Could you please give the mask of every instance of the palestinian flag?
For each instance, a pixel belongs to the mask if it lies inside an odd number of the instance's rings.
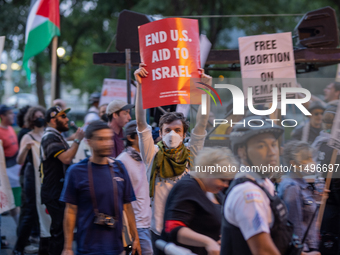
[[[27,78],[30,83],[30,75],[31,73],[28,64],[29,59],[43,51],[50,43],[54,36],[60,36],[60,27],[59,4],[59,0],[37,0],[32,2],[30,12],[27,20],[25,38],[25,47],[23,61],[23,66],[26,71]]]

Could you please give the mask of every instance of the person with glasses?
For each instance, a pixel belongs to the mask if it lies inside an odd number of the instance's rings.
[[[309,224],[311,224],[306,237],[303,250],[305,253],[312,254],[321,254],[318,252],[319,246],[319,242],[318,231],[316,226],[317,216],[316,209],[317,211],[317,205],[314,198],[314,194],[310,186],[303,177],[313,174],[312,169],[315,169],[316,165],[312,158],[313,148],[308,143],[294,140],[289,142],[285,145],[283,155],[285,163],[295,169],[290,171],[287,175],[284,175],[278,187],[278,195],[284,202],[287,207],[288,213],[288,220],[294,224],[294,233],[302,240],[308,228]]]
[[[219,242],[221,233],[221,205],[214,195],[224,190],[229,186],[229,182],[232,180],[239,169],[239,164],[229,148],[215,147],[212,148],[206,147],[199,151],[194,160],[194,165],[189,175],[184,176],[180,181],[176,183],[170,192],[166,203],[164,217],[164,226],[161,237],[165,241],[174,243],[178,245],[189,249],[195,254],[201,255],[210,254],[208,255],[220,254],[220,246]]]
[[[47,110],[45,117],[47,127],[41,140],[41,145],[40,149],[41,153],[41,164],[40,169],[42,181],[41,192],[41,202],[46,205],[46,207],[51,217],[51,225],[50,232],[51,236],[49,244],[49,255],[60,255],[62,251],[64,242],[63,229],[63,220],[65,203],[58,200],[60,196],[63,188],[65,173],[77,152],[80,141],[84,138],[84,133],[82,129],[77,130],[74,141],[71,148],[61,134],[61,133],[69,130],[67,113],[71,110],[69,108],[63,110],[58,106],[54,106]]]
[[[297,127],[293,130],[291,134],[291,138],[294,140],[298,140],[312,144],[317,136],[319,136],[319,135],[322,130],[322,117],[325,109],[324,105],[320,102],[319,101],[315,101],[309,104],[308,110],[311,114],[308,121],[303,125],[301,125]]]

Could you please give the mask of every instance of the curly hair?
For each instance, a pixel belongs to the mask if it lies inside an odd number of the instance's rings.
[[[189,127],[188,122],[187,124],[186,119],[182,113],[178,112],[168,112],[161,116],[159,123],[159,127],[162,133],[162,128],[164,124],[169,124],[174,121],[179,120],[182,122],[183,126],[184,134],[186,133]]]
[[[283,156],[284,160],[287,165],[290,165],[290,162],[293,161],[297,163],[308,158],[312,153],[313,155],[313,148],[307,143],[302,141],[296,140],[292,140],[287,143],[284,148]]]
[[[22,107],[19,111],[17,115],[17,123],[20,128],[23,128],[25,123],[24,120],[24,118],[26,114],[31,106],[27,105],[27,106]]]
[[[26,114],[24,119],[26,127],[32,129],[34,128],[34,117],[35,113],[39,111],[43,113],[44,117],[45,115],[46,109],[41,106],[34,106],[30,108]]]

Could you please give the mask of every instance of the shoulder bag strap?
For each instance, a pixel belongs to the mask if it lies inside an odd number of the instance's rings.
[[[119,219],[118,200],[118,186],[117,181],[116,181],[114,172],[113,163],[109,163],[111,176],[112,178],[114,193],[114,199],[115,215],[115,219],[117,220]],[[119,168],[121,171],[121,168],[118,162],[116,161]]]
[[[31,134],[27,134],[32,138],[32,140],[36,141],[36,140]]]
[[[88,164],[88,175],[90,191],[91,198],[94,209],[95,215],[98,216],[99,212],[96,199],[95,194],[93,179],[93,175],[91,162],[89,159]],[[114,177],[115,177],[112,163],[109,163],[110,173],[112,178],[113,186],[114,203],[115,211],[115,219],[117,220],[119,219],[118,200],[118,190],[117,183]],[[119,169],[120,167],[118,163]]]
[[[89,159],[88,162],[88,173],[89,185],[91,198],[94,209],[95,214],[97,217],[99,213],[97,203],[95,196],[94,186],[93,181],[93,177],[91,161]]]
[[[303,237],[301,242],[302,244],[304,243],[309,231],[314,219],[317,212],[319,208],[318,205],[317,205],[312,217],[310,222]]]

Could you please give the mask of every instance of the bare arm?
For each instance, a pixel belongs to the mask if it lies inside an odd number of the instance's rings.
[[[275,245],[272,240],[272,239],[268,233],[263,232],[253,236],[247,240],[247,243],[253,255],[280,255],[280,253]]]
[[[23,165],[26,159],[28,153],[34,143],[30,136],[26,134],[25,134],[22,139],[20,143],[20,148],[19,152],[17,156],[17,163],[21,165]]]
[[[135,221],[135,217],[133,209],[131,203],[128,203],[124,204],[124,210],[126,214],[128,221],[130,232],[132,236],[133,240],[132,249],[132,254],[136,254],[135,253],[137,250],[138,254],[142,254],[141,251],[140,243],[138,234]]]
[[[58,158],[62,163],[68,165],[72,163],[72,160],[75,156],[77,152],[79,145],[75,141],[70,148],[64,152],[59,155]],[[80,142],[84,137],[84,131],[81,129],[79,127],[76,133],[75,138],[79,140]]]
[[[204,247],[207,251],[209,255],[219,255],[220,253],[220,246],[216,241],[211,238],[196,232],[187,227],[182,227],[178,232],[177,237],[177,241],[182,244],[191,246],[200,247]]]
[[[147,127],[146,115],[146,111],[143,107],[142,94],[142,87],[141,89],[142,83],[142,78],[143,78],[147,77],[148,73],[144,67],[147,66],[143,63],[140,63],[139,68],[134,72],[135,78],[137,82],[136,101],[136,112],[135,110],[138,131],[140,132],[146,129]]]
[[[77,206],[69,203],[66,203],[66,208],[65,208],[63,225],[64,229],[64,237],[65,243],[64,241],[63,255],[69,254],[73,254],[72,247],[73,237],[73,233],[75,226],[77,214]]]
[[[197,135],[205,135],[205,132],[209,117],[210,109],[210,98],[208,95],[207,100],[207,104],[206,115],[202,115],[201,112],[201,105],[198,109],[196,119],[196,124],[194,129],[194,133]],[[201,81],[206,84],[210,86],[212,86],[212,77],[208,75],[205,74],[203,69],[200,69],[202,73],[201,77]]]

